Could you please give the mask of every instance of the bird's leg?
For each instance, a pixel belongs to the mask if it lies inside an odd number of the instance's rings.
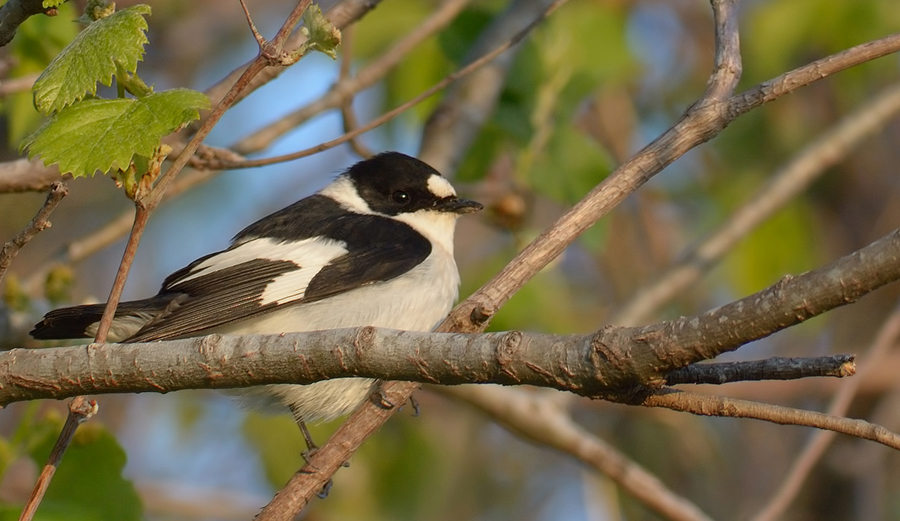
[[[412,416],[417,418],[420,414],[420,408],[419,403],[416,399],[414,395],[410,395],[409,400],[411,407],[413,408],[413,412]]]
[[[308,465],[315,467],[309,462],[312,457],[319,449],[313,440],[311,435],[299,411],[291,404],[290,409],[299,427],[307,447],[307,449],[300,454]]]
[[[308,449],[304,451],[301,454],[306,462],[310,464],[310,459],[319,449],[313,440],[311,435],[305,423],[302,419],[296,419]]]
[[[306,463],[310,467],[315,471],[319,470],[316,466],[311,463],[310,459],[318,452],[319,448],[313,440],[310,432],[298,410],[291,406],[290,408],[299,427],[308,449],[300,453]],[[324,499],[328,496],[329,492],[333,485],[333,482],[330,478],[323,486],[321,491],[317,495],[320,499]],[[349,466],[349,462],[344,462],[343,466]]]
[[[396,406],[388,400],[384,393],[384,382],[381,380],[377,380],[373,386],[373,390],[369,397],[371,402],[378,407],[385,410],[389,410]]]

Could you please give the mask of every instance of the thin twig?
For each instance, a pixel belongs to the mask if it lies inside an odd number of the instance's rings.
[[[208,167],[216,169],[234,169],[264,166],[290,161],[313,155],[340,145],[389,121],[395,117],[440,91],[453,82],[475,71],[522,40],[535,27],[546,17],[568,0],[556,0],[544,13],[511,39],[468,65],[447,76],[419,95],[389,111],[363,126],[334,139],[300,151],[283,155],[253,160],[212,162]]]
[[[98,407],[95,401],[80,396],[72,399],[69,405],[69,412],[65,423],[45,465],[20,516],[18,521],[31,521],[59,465],[66,450],[73,438],[78,426],[89,419],[98,412]]]
[[[334,5],[325,14],[326,18],[337,28],[341,30],[360,19],[371,10],[378,6],[381,0],[342,0]],[[204,91],[214,105],[221,101],[251,63],[252,61],[236,68],[215,84]],[[265,68],[251,80],[248,86],[239,93],[233,101],[232,105],[237,104],[252,92],[278,77],[283,71],[285,67],[277,66],[270,66]],[[298,31],[283,44],[284,48],[296,48],[308,40],[302,32]],[[189,133],[194,131],[204,123],[207,116],[203,115],[200,120],[190,125],[187,130]]]
[[[454,83],[443,93],[441,101],[429,117],[422,131],[421,146],[417,156],[446,176],[453,177],[460,163],[477,138],[486,122],[491,118],[511,68],[522,46],[514,47],[474,73]],[[489,51],[515,34],[536,13],[550,5],[551,0],[516,0],[509,3],[502,14],[496,17],[481,33],[471,49],[467,52],[464,63]]]
[[[763,509],[752,518],[753,521],[774,521],[781,517],[787,508],[799,492],[814,466],[834,439],[836,433],[828,431],[818,431],[807,443],[777,488],[773,496]],[[846,414],[861,384],[866,381],[866,377],[883,363],[884,359],[900,335],[900,308],[898,306],[883,324],[871,347],[866,353],[857,376],[844,382],[832,400],[827,412],[834,416],[842,416]]]
[[[716,23],[716,63],[706,91],[701,99],[690,107],[681,120],[612,173],[525,248],[496,275],[466,300],[455,308],[444,325],[452,325],[456,331],[482,331],[498,308],[506,303],[523,285],[562,253],[577,237],[663,169],[685,153],[712,137],[730,121],[721,106],[736,86],[740,76],[740,52],[737,46],[738,38],[727,33],[737,30],[737,12],[733,0],[712,1]]]
[[[277,139],[316,115],[328,110],[342,107],[359,92],[372,86],[394,69],[398,63],[426,39],[448,25],[471,0],[446,0],[429,17],[424,20],[383,54],[364,67],[351,77],[342,77],[317,99],[286,115],[245,137],[230,148],[244,156],[261,151],[267,148]],[[346,41],[342,42],[344,61],[350,57],[349,47]]]
[[[342,45],[343,51],[339,71],[339,83],[346,81],[351,75],[351,68],[353,57],[354,28],[352,26],[342,33]],[[354,98],[351,96],[346,99],[340,108],[344,132],[348,132],[356,129],[359,125],[353,106]],[[351,148],[359,157],[366,159],[373,156],[374,152],[363,144],[359,139],[352,139],[348,142]]]
[[[756,419],[784,425],[806,426],[835,432],[873,441],[900,451],[900,436],[882,427],[863,420],[839,417],[824,413],[725,397],[678,391],[667,387],[644,399],[639,405],[651,407],[660,407],[682,412],[687,412],[698,415]]]
[[[5,243],[0,251],[0,281],[2,279],[19,250],[41,231],[51,226],[49,216],[59,203],[68,193],[68,187],[61,181],[54,181],[43,205],[28,225],[9,241]]]

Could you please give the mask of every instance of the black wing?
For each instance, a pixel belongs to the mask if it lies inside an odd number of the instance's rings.
[[[231,248],[205,256],[169,276],[157,296],[147,300],[121,303],[117,316],[141,316],[147,322],[128,342],[150,341],[202,335],[215,328],[291,305],[300,305],[346,292],[362,286],[392,279],[412,269],[426,259],[431,252],[430,242],[406,224],[383,216],[349,213],[328,197],[314,195],[254,223],[238,234]],[[84,335],[84,328],[99,320],[102,305],[67,308],[49,313],[33,332],[36,338],[71,338]],[[77,331],[78,335],[58,336]]]

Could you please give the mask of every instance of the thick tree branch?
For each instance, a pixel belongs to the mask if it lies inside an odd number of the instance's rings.
[[[115,392],[164,392],[192,388],[231,388],[273,383],[308,383],[328,378],[359,376],[450,385],[466,383],[530,384],[570,391],[582,395],[624,402],[640,401],[648,388],[661,387],[672,370],[713,357],[837,307],[853,302],[872,290],[900,278],[900,229],[890,235],[828,266],[794,277],[787,277],[767,289],[706,313],[643,327],[606,327],[594,334],[561,336],[535,333],[444,334],[396,331],[369,327],[267,336],[212,336],[145,344],[109,344],[35,350],[18,349],[0,354],[0,405],[22,400]]]

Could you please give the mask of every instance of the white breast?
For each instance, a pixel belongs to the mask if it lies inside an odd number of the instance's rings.
[[[418,331],[430,331],[447,316],[458,295],[459,276],[452,254],[442,247],[436,247],[428,258],[408,273],[386,282],[377,283],[317,302],[292,306],[246,321],[238,322],[219,329],[218,333],[244,333],[275,334],[285,332],[300,332],[348,327],[369,326]],[[349,413],[367,398],[374,380],[353,378],[329,380],[305,386],[297,385],[272,385],[248,391],[251,396],[275,397],[280,403],[293,409],[300,419],[309,422],[328,420]]]

